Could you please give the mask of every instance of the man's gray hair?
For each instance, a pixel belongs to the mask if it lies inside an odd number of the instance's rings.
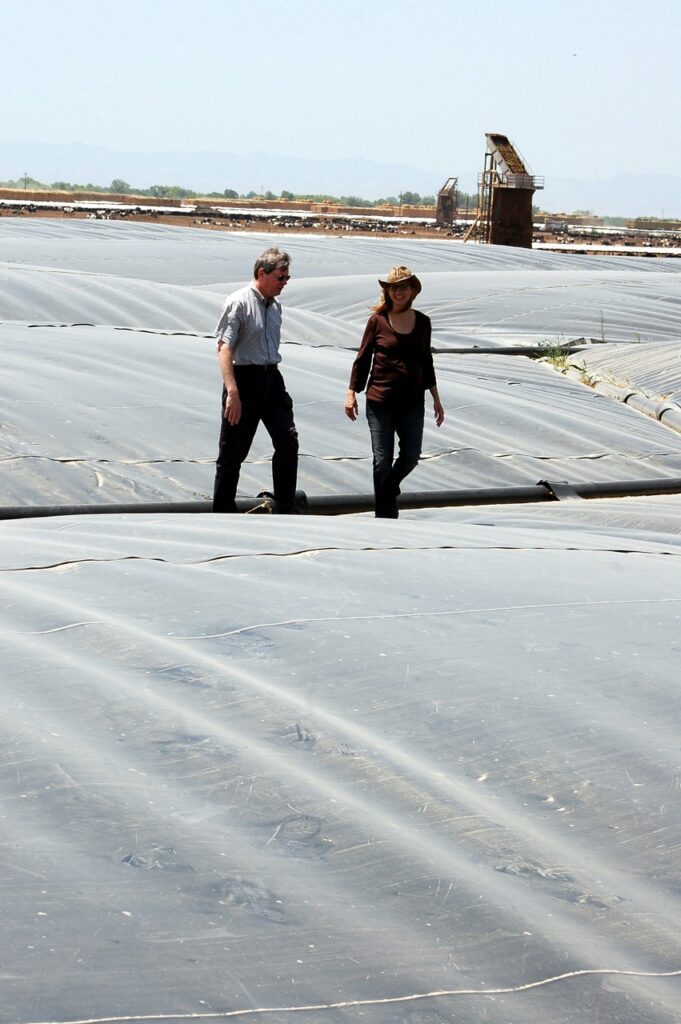
[[[254,278],[258,279],[258,270],[263,269],[267,275],[276,269],[289,267],[291,261],[289,255],[275,247],[266,250],[259,255],[255,262],[254,269]]]

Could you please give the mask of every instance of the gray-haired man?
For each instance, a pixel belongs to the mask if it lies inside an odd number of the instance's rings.
[[[216,331],[218,358],[223,380],[222,403],[222,421],[214,487],[213,512],[236,512],[235,498],[241,466],[248,455],[258,425],[262,421],[273,442],[272,474],[276,511],[284,514],[294,512],[298,455],[298,438],[293,415],[293,405],[278,367],[282,313],[278,298],[289,279],[290,257],[285,253],[271,247],[255,260],[253,282],[227,296]]]

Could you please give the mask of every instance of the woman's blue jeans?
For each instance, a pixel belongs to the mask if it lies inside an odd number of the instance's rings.
[[[373,454],[373,473],[375,500],[375,516],[382,518],[398,518],[397,498],[400,493],[400,483],[417,466],[421,454],[424,424],[424,403],[404,409],[387,405],[383,403],[366,400],[366,413],[370,431]],[[394,460],[395,437],[399,442],[398,458]]]

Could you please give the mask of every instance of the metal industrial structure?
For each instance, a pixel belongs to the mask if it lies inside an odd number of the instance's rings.
[[[436,225],[440,227],[445,227],[453,225],[457,215],[458,185],[458,177],[449,177],[437,194],[436,219]]]
[[[485,155],[484,168],[478,179],[478,210],[476,218],[464,237],[464,241],[473,240],[484,243],[496,244],[532,248],[532,199],[534,192],[544,186],[544,178],[532,175],[515,147],[506,136],[498,133],[486,133],[487,151]]]

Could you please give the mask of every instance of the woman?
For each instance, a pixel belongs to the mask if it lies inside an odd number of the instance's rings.
[[[431,350],[431,321],[425,314],[412,308],[412,302],[421,290],[421,282],[406,266],[396,266],[391,269],[385,280],[379,280],[382,296],[366,326],[360,348],[352,368],[349,388],[345,403],[345,413],[353,421],[357,419],[358,407],[356,396],[366,386],[366,413],[371,435],[376,518],[398,518],[397,499],[402,481],[417,465],[420,458],[424,424],[424,393],[429,390],[433,399],[435,421],[439,428],[444,420],[444,411],[438,394]],[[393,462],[395,435],[399,441],[399,456]]]

